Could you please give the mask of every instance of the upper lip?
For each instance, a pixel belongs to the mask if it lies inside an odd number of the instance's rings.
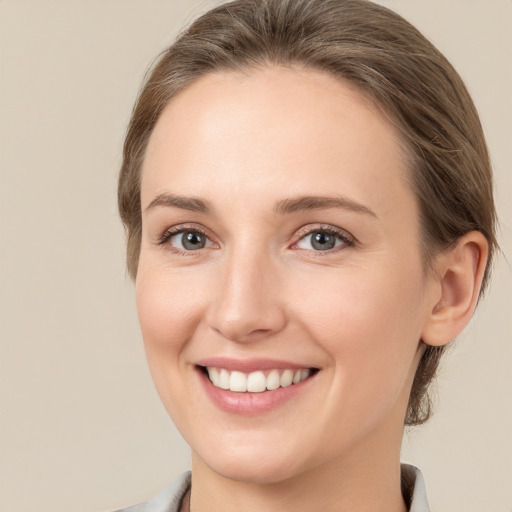
[[[237,359],[225,357],[212,357],[202,359],[196,363],[197,366],[218,368],[222,368],[231,371],[238,371],[248,373],[260,370],[283,369],[292,369],[292,370],[313,368],[311,365],[291,362],[282,360],[262,358],[244,359]]]

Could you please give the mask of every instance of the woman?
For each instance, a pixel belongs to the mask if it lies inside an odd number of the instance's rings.
[[[151,501],[125,511],[305,510],[427,511],[428,505],[420,471],[399,461],[403,426],[425,423],[432,411],[427,391],[446,345],[467,325],[488,279],[495,243],[491,168],[478,116],[462,81],[444,57],[408,23],[389,10],[363,0],[240,0],[219,6],[200,18],[163,54],[142,89],[128,129],[119,184],[119,209],[128,234],[128,269],[136,280],[138,312],[150,369],[161,399],[192,451],[192,481],[186,474]]]

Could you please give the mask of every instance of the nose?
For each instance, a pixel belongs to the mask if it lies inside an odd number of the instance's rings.
[[[284,304],[279,292],[280,281],[276,267],[271,263],[270,258],[264,258],[255,254],[239,254],[233,254],[223,262],[220,282],[213,301],[207,313],[207,320],[210,327],[225,338],[238,343],[248,343],[271,336],[279,332],[285,327],[287,320]]]

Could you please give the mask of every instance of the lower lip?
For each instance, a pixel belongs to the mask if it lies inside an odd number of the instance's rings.
[[[264,413],[273,410],[291,399],[305,390],[314,376],[310,376],[305,380],[287,387],[280,387],[275,390],[256,393],[252,392],[235,392],[215,387],[204,373],[198,368],[199,378],[208,396],[217,407],[227,412],[243,415],[252,415]]]

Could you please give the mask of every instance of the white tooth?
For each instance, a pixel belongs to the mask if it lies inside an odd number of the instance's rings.
[[[311,372],[310,369],[304,369],[302,370],[301,371],[301,381],[303,381],[308,378]]]
[[[261,392],[265,391],[266,387],[266,379],[264,373],[261,371],[257,371],[249,374],[247,378],[247,391],[252,392]]]
[[[293,380],[293,384],[296,384],[300,382],[301,378],[301,370],[297,370],[294,375]]]
[[[225,369],[221,369],[219,375],[219,387],[223,389],[229,389],[230,385],[230,379],[229,372]]]
[[[214,385],[215,386],[219,387],[219,372],[217,368],[212,368],[208,367],[207,370],[209,378]]]
[[[243,392],[247,391],[247,378],[245,374],[241,372],[237,371],[232,371],[229,382],[229,390],[237,392]]]
[[[266,388],[269,390],[273,390],[277,389],[280,385],[280,380],[279,371],[275,369],[268,374],[266,381],[267,379]]]
[[[291,385],[293,381],[293,371],[289,369],[286,369],[281,376],[280,381],[280,386],[283,387],[287,387]]]

